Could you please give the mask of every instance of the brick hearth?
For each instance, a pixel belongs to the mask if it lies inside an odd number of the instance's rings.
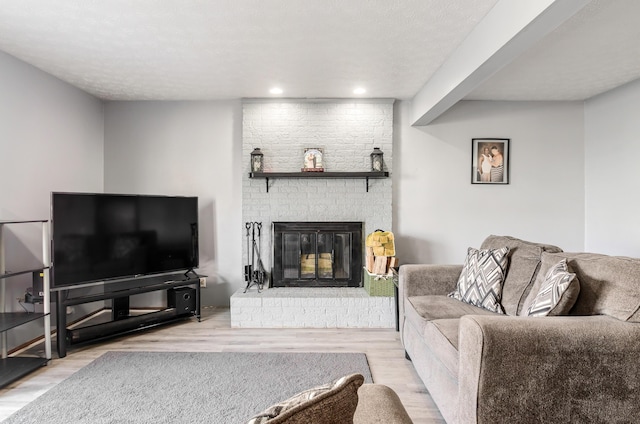
[[[395,328],[395,302],[393,297],[379,297],[369,296],[363,288],[269,288],[259,293],[254,287],[246,295],[240,290],[231,296],[231,326],[237,328]]]

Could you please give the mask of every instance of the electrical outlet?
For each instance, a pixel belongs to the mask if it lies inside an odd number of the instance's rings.
[[[204,277],[200,277],[199,279],[200,283],[200,287],[203,288],[207,287],[206,286],[206,278]]]

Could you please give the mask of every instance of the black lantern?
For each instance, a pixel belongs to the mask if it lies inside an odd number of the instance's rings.
[[[256,173],[262,173],[264,168],[263,167],[263,154],[260,149],[261,148],[255,148],[251,153],[251,162],[250,166],[251,172]]]
[[[370,153],[371,159],[371,170],[374,172],[382,172],[383,170],[383,152],[377,147],[376,146],[371,154]]]

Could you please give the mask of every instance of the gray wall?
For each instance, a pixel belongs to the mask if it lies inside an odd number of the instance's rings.
[[[241,247],[238,235],[241,230],[241,176],[242,122],[240,101],[217,102],[107,102],[105,108],[105,161],[104,192],[147,194],[199,196],[199,209],[200,273],[208,275],[207,288],[202,291],[202,305],[227,305],[241,278],[242,268],[240,255]],[[163,299],[150,293],[137,303],[134,297],[132,304],[142,306],[161,305]]]
[[[427,127],[410,127],[410,102],[403,101],[397,104],[394,134],[394,228],[396,233],[398,254],[402,263],[462,263],[468,246],[478,247],[488,234],[510,235],[528,240],[555,244],[566,250],[582,250],[584,243],[584,166],[583,103],[462,101]],[[474,185],[470,184],[471,156],[471,138],[511,138],[510,185]]]
[[[394,229],[398,237],[398,252],[402,262],[461,262],[466,247],[479,245],[487,234],[509,234],[527,239],[557,244],[566,250],[586,250],[637,256],[640,228],[634,220],[639,201],[635,194],[639,171],[634,161],[639,155],[640,146],[634,137],[640,128],[634,114],[639,105],[640,82],[635,82],[583,103],[507,102],[461,102],[427,128],[410,127],[410,101],[396,102],[394,119],[393,192]],[[236,235],[242,228],[241,185],[246,159],[242,153],[242,102],[102,102],[4,53],[0,53],[0,193],[0,219],[48,218],[49,191],[95,191],[190,195],[200,196],[201,271],[210,275],[208,288],[204,292],[203,304],[227,304],[230,295],[242,282],[241,242]],[[511,184],[504,186],[470,185],[470,150],[472,137],[511,137]],[[25,241],[9,230],[9,267],[16,268],[39,259],[38,231],[29,231]]]
[[[101,192],[103,185],[103,106],[99,100],[35,68],[0,51],[0,152],[0,220],[50,219],[50,191],[78,191]],[[25,227],[11,226],[5,230],[7,269],[14,270],[27,269],[41,261],[41,234],[38,226]],[[27,287],[31,286],[30,275],[13,278],[7,286],[7,310],[22,311],[15,298],[23,296]],[[37,337],[42,330],[39,321],[9,333],[10,348]],[[78,308],[76,314],[69,319],[82,314],[82,308]]]
[[[640,108],[640,79],[587,101],[585,107],[585,135],[586,201],[585,250],[596,252],[636,257],[640,257],[640,225],[638,221],[638,212],[640,208],[640,197],[639,193],[640,181],[640,120],[637,115]]]
[[[103,183],[103,116],[102,103],[97,99],[35,68],[4,53],[0,52],[0,155],[0,219],[49,218],[50,191],[59,190],[82,190],[101,191]]]

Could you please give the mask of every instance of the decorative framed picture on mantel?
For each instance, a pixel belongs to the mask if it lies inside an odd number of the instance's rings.
[[[324,170],[322,161],[323,155],[323,149],[319,148],[306,148],[304,151],[304,166],[302,169],[303,172],[323,172]]]
[[[509,161],[510,139],[500,138],[474,138],[472,141],[472,169],[471,180],[472,184],[509,184]]]

